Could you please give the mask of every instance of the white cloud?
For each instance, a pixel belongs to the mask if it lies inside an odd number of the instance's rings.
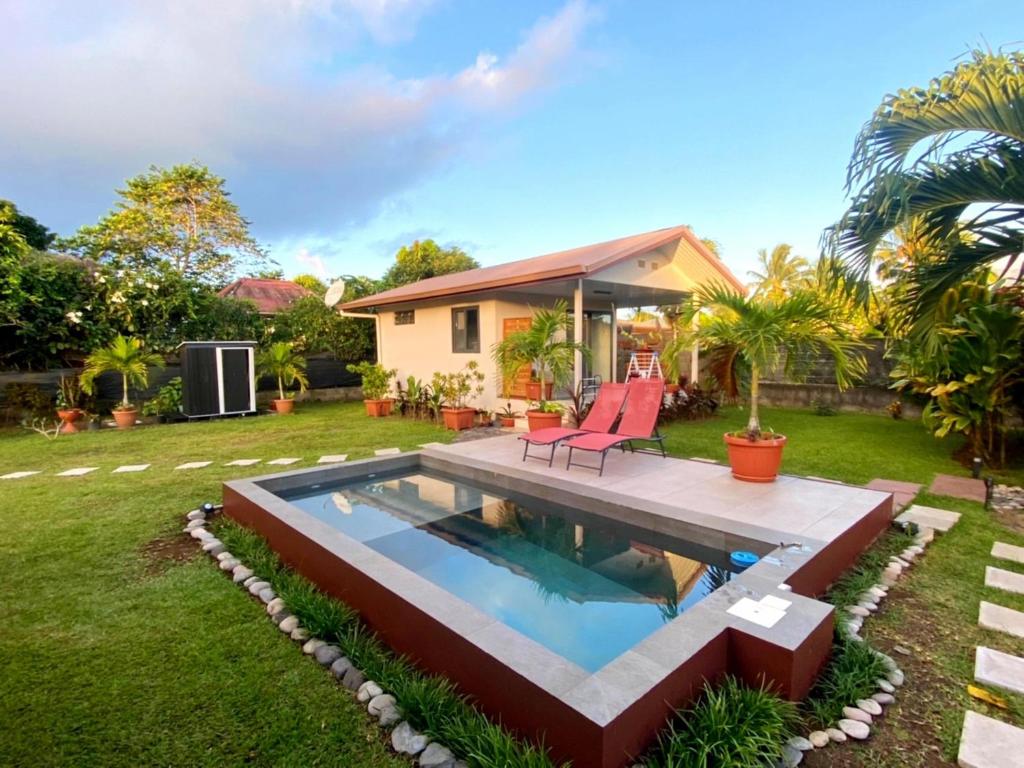
[[[307,248],[301,248],[294,256],[295,261],[307,272],[323,280],[331,279],[332,275],[321,255],[311,254]]]
[[[595,16],[583,0],[570,0],[557,14],[539,21],[504,59],[486,52],[460,72],[400,78],[370,63],[338,70],[337,61],[360,54],[367,34],[379,44],[407,37],[435,0],[177,0],[173,3],[117,0],[99,4],[71,4],[50,0],[9,0],[5,4],[5,45],[0,48],[0,68],[13,75],[0,80],[0,102],[6,106],[0,125],[0,188],[64,231],[92,219],[109,208],[113,188],[153,163],[162,165],[198,159],[226,178],[244,212],[263,233],[335,232],[372,215],[384,201],[456,157],[483,117],[503,112],[529,95],[560,83],[579,55],[582,35]]]

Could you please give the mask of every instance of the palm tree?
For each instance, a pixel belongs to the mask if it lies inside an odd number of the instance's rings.
[[[530,364],[541,385],[541,400],[544,400],[545,381],[551,381],[557,387],[565,386],[573,373],[575,352],[579,352],[588,358],[591,352],[586,346],[568,339],[573,322],[568,312],[567,301],[559,300],[551,309],[538,309],[533,315],[530,328],[511,334],[492,346],[492,356],[498,365],[504,382],[510,382],[524,365]]]
[[[760,376],[781,367],[789,379],[798,380],[805,376],[808,362],[826,353],[832,359],[837,384],[844,389],[866,370],[865,357],[858,351],[864,344],[852,338],[847,328],[836,320],[833,307],[815,292],[801,289],[779,299],[758,296],[746,297],[721,283],[698,287],[687,311],[678,323],[676,338],[670,344],[669,354],[678,354],[695,343],[719,357],[724,371],[735,381],[742,365],[749,371],[750,415],[745,434],[752,440],[759,440],[761,433],[758,406]],[[699,319],[695,328],[692,323],[695,315]]]
[[[803,257],[792,254],[792,246],[784,243],[775,246],[770,253],[765,249],[759,249],[758,254],[762,271],[751,271],[747,273],[755,280],[754,295],[775,299],[781,299],[795,290],[807,287],[811,280],[811,271],[808,261]]]
[[[908,299],[918,316],[935,305],[946,290],[1007,258],[1006,273],[1024,250],[1024,53],[997,54],[975,50],[971,57],[923,88],[905,89],[887,97],[858,135],[847,173],[847,188],[854,198],[843,218],[825,233],[825,245],[865,287],[879,247],[896,228],[917,218],[922,233],[935,243],[950,245],[939,260],[913,268]]]
[[[295,350],[293,344],[286,342],[275,342],[259,354],[256,363],[261,375],[267,375],[277,378],[280,400],[285,400],[284,386],[295,382],[299,383],[300,391],[304,391],[309,384],[305,374],[306,363],[304,358]]]
[[[95,351],[86,358],[86,364],[80,380],[82,389],[91,395],[94,390],[94,379],[104,372],[113,372],[122,375],[123,393],[120,410],[129,410],[131,406],[128,397],[130,385],[144,389],[148,384],[148,369],[153,366],[162,367],[164,363],[160,355],[142,350],[142,340],[117,335],[109,346]]]

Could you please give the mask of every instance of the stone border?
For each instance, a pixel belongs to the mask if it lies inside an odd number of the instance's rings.
[[[339,647],[310,636],[309,631],[300,625],[298,618],[289,611],[283,599],[277,596],[270,582],[264,580],[232,554],[220,540],[205,527],[209,518],[221,511],[224,505],[207,503],[201,507],[187,512],[184,531],[197,541],[203,551],[216,560],[219,568],[231,576],[232,581],[262,603],[268,616],[280,631],[301,645],[302,652],[329,669],[334,678],[357,698],[381,729],[391,728],[390,743],[396,753],[412,758],[419,757],[415,764],[421,768],[468,768],[467,764],[455,758],[451,750],[414,729],[404,718],[394,696],[385,692],[375,681],[370,680],[344,655]]]
[[[787,768],[794,768],[802,761],[804,752],[825,747],[832,743],[843,743],[850,739],[863,740],[869,738],[874,720],[883,716],[885,707],[895,702],[895,690],[904,684],[905,676],[893,658],[873,648],[873,653],[881,659],[887,670],[885,676],[874,681],[878,689],[870,698],[858,700],[843,708],[843,718],[825,730],[814,731],[806,736],[795,736],[783,746],[783,755],[778,764]],[[934,539],[936,530],[919,526],[913,544],[889,560],[878,582],[860,595],[859,603],[835,611],[844,610],[849,618],[842,620],[837,617],[837,630],[856,642],[866,642],[860,634],[865,620],[875,613],[891,588]]]

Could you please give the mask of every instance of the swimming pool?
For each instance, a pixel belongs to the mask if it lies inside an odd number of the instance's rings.
[[[414,469],[335,483],[315,483],[279,493],[280,497],[590,672],[596,671],[730,580],[729,554],[575,510],[568,510],[534,497],[514,495],[441,473]]]

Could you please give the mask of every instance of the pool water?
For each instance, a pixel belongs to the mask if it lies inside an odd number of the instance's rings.
[[[690,607],[731,578],[727,554],[574,510],[561,509],[533,497],[515,497],[440,474],[420,470],[398,474],[370,476],[348,484],[314,486],[281,493],[282,498],[589,671],[593,673]]]

